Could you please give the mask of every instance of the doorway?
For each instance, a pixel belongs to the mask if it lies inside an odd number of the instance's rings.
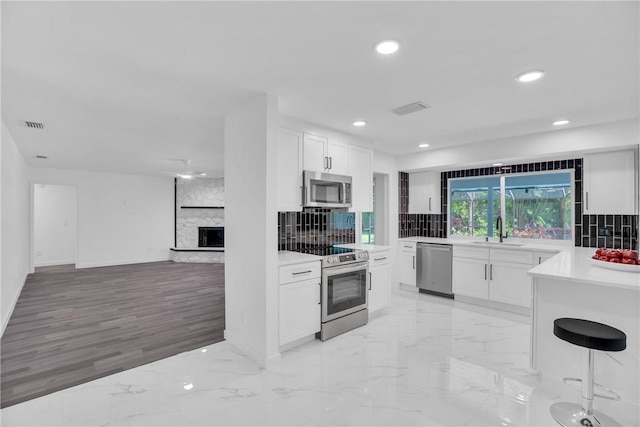
[[[37,268],[74,268],[77,262],[78,222],[78,210],[77,187],[68,185],[34,184],[33,193],[32,272]]]

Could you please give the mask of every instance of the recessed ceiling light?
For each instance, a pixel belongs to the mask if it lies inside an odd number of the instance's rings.
[[[391,40],[383,40],[376,44],[375,47],[376,50],[379,54],[386,55],[394,53],[399,49],[399,44],[397,41]]]
[[[558,120],[553,122],[552,124],[555,126],[561,126],[569,124],[571,122],[568,120],[564,119],[562,120]]]
[[[526,83],[535,81],[541,79],[545,74],[546,73],[542,70],[534,70],[536,71],[532,71],[521,74],[516,77],[515,80],[521,83]]]
[[[358,127],[367,125],[365,121],[354,121],[353,124],[354,126],[358,126]]]
[[[502,163],[494,163],[493,166],[501,166],[504,164]]]
[[[194,177],[190,174],[178,174],[179,177],[185,179],[191,179]]]
[[[198,174],[201,176],[206,176],[207,174],[203,172]]]
[[[429,147],[429,144],[427,143],[422,143],[417,146],[420,148],[425,148]]]

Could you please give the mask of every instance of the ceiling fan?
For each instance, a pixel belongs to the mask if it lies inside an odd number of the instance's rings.
[[[194,171],[189,169],[189,166],[192,160],[188,160],[184,159],[180,161],[184,164],[184,170],[176,174],[177,177],[185,179],[191,179],[199,177],[205,177],[206,173],[199,171]]]

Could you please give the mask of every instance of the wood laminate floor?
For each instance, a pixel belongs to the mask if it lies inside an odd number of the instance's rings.
[[[224,291],[224,264],[175,263],[167,261],[162,262],[73,270],[52,271],[42,270],[29,275],[1,341],[0,357],[1,395],[2,408],[128,369],[222,340],[225,320]]]

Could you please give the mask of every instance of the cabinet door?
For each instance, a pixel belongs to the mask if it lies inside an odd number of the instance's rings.
[[[527,275],[527,271],[531,269],[531,265],[510,263],[501,261],[491,262],[490,271],[489,299],[500,302],[526,307],[531,307],[531,278]]]
[[[437,214],[441,213],[440,198],[440,174],[435,172],[417,172],[409,174],[409,213],[421,214],[430,213]]]
[[[302,176],[303,154],[303,133],[299,131],[279,127],[278,132],[277,160],[278,164],[277,171],[278,187],[277,191],[278,211],[282,212],[302,210]]]
[[[327,146],[327,138],[311,134],[304,133],[303,165],[303,169],[314,171],[325,172],[328,165],[328,160],[326,148]]]
[[[465,258],[459,258],[453,257],[453,293],[483,299],[488,299],[489,295],[488,274],[488,260]]]
[[[408,214],[424,214],[428,213],[428,193],[430,185],[430,172],[418,172],[409,174],[409,201]]]
[[[428,212],[432,214],[441,214],[441,174],[438,172],[430,172],[430,178],[428,187],[427,196]]]
[[[389,302],[390,280],[390,264],[379,264],[374,266],[370,266],[369,272],[370,276],[369,305],[369,311],[373,312],[387,306]]]
[[[344,175],[348,175],[349,171],[348,156],[348,145],[342,142],[333,140],[329,140],[327,144],[328,168],[329,173]]]
[[[626,150],[612,152],[584,155],[584,189],[583,210],[585,214],[637,214],[638,192],[636,187],[637,177],[637,153],[633,150]]]
[[[366,148],[355,146],[349,146],[349,152],[348,156],[349,162],[349,169],[348,173],[352,178],[352,206],[350,211],[355,212],[370,212],[373,210],[372,193],[373,178],[372,165],[372,151]]]
[[[401,250],[399,254],[399,282],[407,285],[416,286],[416,251],[407,251]]]
[[[279,344],[283,345],[308,336],[320,331],[320,279],[313,279],[281,285],[279,289]]]

